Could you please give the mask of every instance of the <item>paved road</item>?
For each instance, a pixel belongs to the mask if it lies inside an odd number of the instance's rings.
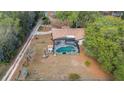
[[[32,31],[29,37],[23,47],[18,55],[15,60],[13,64],[10,68],[2,79],[2,81],[7,81],[11,80],[14,73],[18,67],[20,62],[21,62],[21,60],[29,46],[31,42],[31,41],[35,35],[35,34],[37,31],[39,27],[42,23],[42,22],[40,19],[37,24]]]

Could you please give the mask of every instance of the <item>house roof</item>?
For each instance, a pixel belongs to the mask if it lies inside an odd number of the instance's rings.
[[[52,29],[52,33],[53,39],[56,39],[65,37],[70,36],[68,37],[73,36],[74,36],[76,40],[78,40],[84,38],[85,33],[84,35],[84,29],[82,28],[64,28],[62,29]]]

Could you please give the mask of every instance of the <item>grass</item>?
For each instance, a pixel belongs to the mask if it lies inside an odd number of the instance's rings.
[[[6,72],[10,67],[10,63],[6,62],[0,62],[0,81],[2,79]]]
[[[85,61],[85,64],[88,68],[91,64],[91,62],[89,61]]]
[[[80,78],[80,76],[76,73],[73,73],[69,74],[69,80],[75,81],[73,80],[79,80]]]
[[[8,61],[0,61],[0,64],[4,64],[7,65],[11,63]]]

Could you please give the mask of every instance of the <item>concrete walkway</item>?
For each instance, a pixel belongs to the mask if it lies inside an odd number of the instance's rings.
[[[36,35],[45,35],[53,33],[51,32],[53,31],[43,32],[39,32],[37,31],[33,34]]]

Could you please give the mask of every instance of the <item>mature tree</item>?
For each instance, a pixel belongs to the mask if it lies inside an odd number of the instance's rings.
[[[121,68],[124,67],[124,62],[123,58],[124,58],[123,44],[123,40],[124,34],[123,35],[124,29],[124,21],[119,18],[114,17],[110,16],[106,16],[108,17],[103,17],[96,19],[96,21],[92,23],[89,23],[86,29],[86,33],[84,45],[87,53],[94,57],[101,63],[104,70],[113,74],[116,79],[122,79],[124,80],[123,75],[124,77],[124,75],[120,73],[124,73],[124,69]],[[122,72],[119,72],[120,71]],[[119,78],[118,77],[119,75]]]
[[[80,23],[78,24],[82,27],[83,25],[83,27],[87,27],[88,24],[93,22],[98,18],[102,16],[99,12],[95,12],[94,10],[94,12],[88,11],[80,11],[78,15],[78,20],[76,21]]]
[[[29,35],[31,31],[31,30],[36,23],[37,19],[40,18],[41,12],[35,12],[31,11],[33,12],[0,12],[0,62],[3,61],[9,62],[11,58],[13,58],[17,52],[18,48],[21,46],[24,41]]]
[[[57,18],[58,18],[63,21],[68,21],[70,26],[73,27],[75,27],[75,22],[77,22],[78,12],[66,11],[62,11],[64,12],[57,12],[56,14]]]
[[[74,11],[76,12],[69,11],[71,12],[67,12],[65,11],[66,12],[62,11],[64,12],[57,12],[56,16],[58,16],[56,17],[63,21],[66,20],[70,23],[70,27],[76,28],[81,27],[86,27],[89,23],[94,22],[96,18],[101,17],[101,14],[98,12],[89,12],[91,11],[87,12],[89,11],[82,11],[78,12]]]

